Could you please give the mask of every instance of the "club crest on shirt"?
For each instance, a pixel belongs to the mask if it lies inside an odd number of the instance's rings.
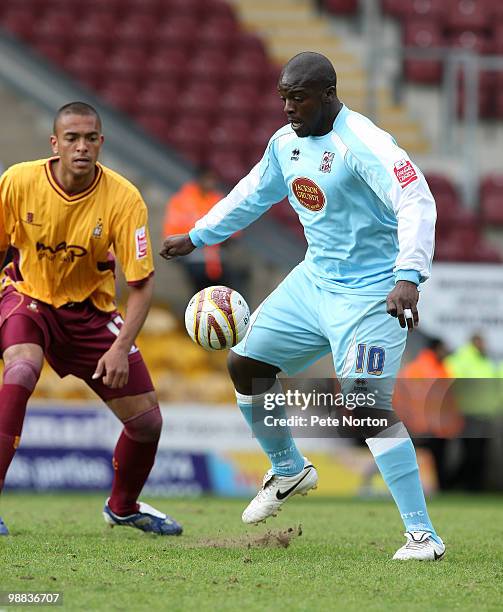
[[[100,238],[102,235],[103,230],[103,226],[102,219],[100,218],[97,223],[94,229],[93,228],[92,237],[95,238]]]
[[[322,210],[326,203],[326,198],[322,189],[312,180],[306,177],[298,177],[292,181],[291,187],[294,195],[301,205],[313,212],[318,212]]]
[[[334,160],[335,154],[334,152],[326,151],[323,154],[319,170],[324,173],[328,173],[331,172],[333,160]]]
[[[34,219],[34,213],[32,212],[27,212],[26,218],[26,222],[29,223],[33,223]]]
[[[394,164],[394,172],[397,179],[403,189],[418,178],[417,174],[415,170],[410,161],[406,159],[402,159]]]

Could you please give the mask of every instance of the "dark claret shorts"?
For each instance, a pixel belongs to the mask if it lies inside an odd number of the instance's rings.
[[[40,344],[40,334],[33,334],[33,326],[28,323],[28,318],[37,325],[43,338],[43,349],[47,361],[60,377],[71,374],[83,380],[105,401],[116,398],[137,395],[153,391],[154,389],[149,373],[138,348],[133,346],[129,354],[129,376],[128,383],[120,389],[111,389],[103,384],[102,379],[92,380],[98,361],[111,346],[119,333],[123,320],[118,311],[104,312],[97,310],[90,300],[78,303],[71,303],[57,309],[18,292],[10,285],[0,295],[0,348],[2,352],[11,345],[26,343]]]

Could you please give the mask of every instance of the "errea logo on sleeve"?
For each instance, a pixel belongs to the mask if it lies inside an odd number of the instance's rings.
[[[147,256],[148,246],[146,230],[145,225],[135,230],[135,239],[136,255],[136,259],[142,259]]]
[[[397,179],[403,189],[418,178],[417,174],[409,159],[402,159],[394,164],[394,172]]]

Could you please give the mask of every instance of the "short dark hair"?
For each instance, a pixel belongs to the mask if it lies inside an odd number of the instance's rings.
[[[64,105],[58,110],[54,119],[53,128],[53,133],[56,133],[58,119],[63,115],[69,114],[73,114],[85,116],[92,116],[96,117],[97,122],[100,130],[101,130],[102,124],[101,119],[97,111],[94,107],[87,103],[79,101],[74,101]]]
[[[329,87],[336,87],[337,83],[337,76],[332,62],[325,56],[319,53],[313,52],[301,52],[293,57],[286,63],[281,72],[280,79],[286,73],[293,73],[299,78],[303,85],[311,85],[324,88]]]

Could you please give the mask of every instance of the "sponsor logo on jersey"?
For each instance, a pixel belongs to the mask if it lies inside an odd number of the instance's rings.
[[[65,262],[72,262],[77,258],[85,256],[87,254],[87,250],[83,247],[78,245],[67,244],[66,241],[62,241],[55,247],[47,246],[40,242],[36,242],[36,248],[39,260],[46,259],[50,261],[54,261],[60,252],[62,255],[61,260]]]
[[[317,212],[322,210],[326,203],[326,198],[322,189],[312,180],[306,177],[298,177],[292,181],[292,190],[299,203],[310,211]]]
[[[298,161],[300,156],[300,150],[297,148],[296,148],[292,150],[291,155],[291,160],[294,161]]]
[[[103,226],[102,219],[100,218],[97,223],[94,229],[93,228],[92,237],[95,238],[101,238],[103,230]]]
[[[332,164],[335,156],[335,152],[324,151],[319,169],[319,170],[324,173],[330,173],[332,168]]]
[[[416,172],[410,161],[411,160],[403,159],[394,164],[394,172],[396,177],[402,188],[404,188],[417,179],[418,177]]]
[[[141,228],[136,229],[135,234],[136,255],[136,259],[142,259],[146,257],[148,248],[147,242],[146,227],[142,226]]]

